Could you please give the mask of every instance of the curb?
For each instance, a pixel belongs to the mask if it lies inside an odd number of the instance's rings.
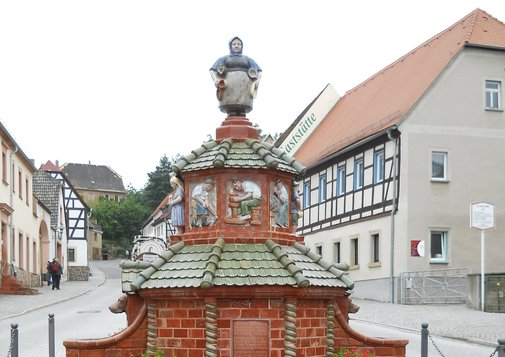
[[[497,346],[497,342],[493,343],[488,341],[467,337],[458,337],[440,334],[434,334],[430,333],[431,336],[435,336],[441,338],[460,341],[475,344],[493,348]],[[421,333],[421,329],[414,329],[406,327],[394,325],[372,321],[356,318],[350,318],[350,322],[352,320],[373,325],[381,326],[391,328],[396,330],[409,332],[412,333]]]

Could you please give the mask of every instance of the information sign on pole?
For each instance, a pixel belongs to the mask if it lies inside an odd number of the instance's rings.
[[[495,224],[494,205],[484,202],[478,202],[480,203],[475,203],[471,205],[471,227],[483,230],[487,229],[494,228]]]
[[[485,243],[485,230],[487,229],[494,228],[495,222],[494,205],[484,202],[479,202],[471,205],[471,227],[481,230],[481,295],[481,310],[485,312]]]

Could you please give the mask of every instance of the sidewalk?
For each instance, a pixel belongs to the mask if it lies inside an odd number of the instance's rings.
[[[36,295],[0,295],[0,320],[20,315],[33,310],[67,300],[83,294],[103,284],[105,280],[105,275],[99,270],[91,266],[90,269],[90,276],[88,281],[66,281],[62,280],[60,286],[60,290],[52,290],[52,287],[45,285],[36,289],[40,293]]]
[[[505,338],[505,313],[488,313],[470,309],[464,304],[438,305],[404,305],[353,299],[354,303],[361,307],[356,314],[350,314],[350,320],[364,321],[420,333],[422,323],[428,323],[428,329],[431,335],[436,336],[456,339],[496,347],[498,339]]]

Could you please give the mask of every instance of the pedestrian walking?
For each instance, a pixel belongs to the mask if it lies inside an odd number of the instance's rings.
[[[58,259],[57,258],[53,258],[53,260],[51,264],[51,269],[52,285],[52,290],[56,289],[60,291],[60,284],[61,276],[63,273],[63,269]]]
[[[46,270],[46,279],[48,286],[52,285],[52,275],[51,266],[52,262],[51,261],[47,261]]]

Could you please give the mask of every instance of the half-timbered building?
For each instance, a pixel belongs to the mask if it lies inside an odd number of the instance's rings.
[[[476,202],[488,202],[496,207],[495,227],[486,231],[485,270],[488,276],[504,274],[502,253],[505,249],[503,237],[505,196],[502,189],[505,169],[505,119],[503,100],[505,77],[505,24],[484,11],[477,9],[346,93],[292,155],[308,168],[300,186],[303,202],[303,215],[298,226],[298,233],[305,236],[305,242],[327,260],[350,263],[350,276],[355,282],[355,297],[407,303],[456,302],[466,301],[479,307],[479,298],[472,294],[474,287],[467,285],[471,276],[482,272],[478,230],[470,227],[470,206]],[[498,302],[498,294],[486,297],[487,307]],[[286,133],[277,142],[282,143],[290,133]]]
[[[67,267],[69,280],[87,280],[89,277],[88,252],[88,243],[89,217],[90,209],[78,193],[66,175],[62,172],[58,166],[49,161],[40,168],[50,173],[52,177],[61,181],[63,185],[64,199],[67,223],[66,221],[67,237],[68,237],[66,253],[68,265]]]

